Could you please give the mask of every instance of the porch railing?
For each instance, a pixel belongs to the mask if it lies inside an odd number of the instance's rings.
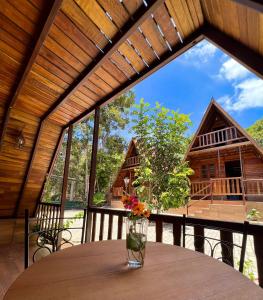
[[[227,142],[234,141],[239,139],[243,137],[239,137],[237,131],[236,127],[228,127],[223,129],[222,129],[203,134],[198,136],[198,144],[195,148],[195,149],[199,148],[203,148],[209,146],[211,146],[221,144]]]
[[[137,165],[141,164],[140,163],[140,157],[138,156],[134,156],[127,158],[124,164],[124,166],[125,168]]]
[[[192,182],[191,185],[191,198],[198,196],[202,197],[205,196],[244,196],[242,197],[249,196],[263,196],[263,179],[244,179],[241,177],[230,177],[226,178],[212,178],[208,181]]]
[[[235,222],[201,219],[190,217],[184,217],[175,215],[163,214],[151,214],[150,218],[151,224],[155,229],[155,242],[163,242],[164,233],[164,229],[169,223],[172,228],[172,234],[173,238],[172,242],[174,245],[183,246],[183,240],[185,225],[196,233],[198,233],[194,239],[193,245],[196,251],[205,252],[205,248],[204,245],[206,237],[206,233],[205,229],[212,229],[218,232],[222,243],[226,238],[233,241],[233,234],[238,233],[242,233],[244,228],[244,224]],[[85,216],[85,228],[83,229],[84,237],[84,241],[87,242],[125,238],[124,229],[127,214],[125,210],[121,210],[105,208],[89,207],[86,215]],[[263,253],[262,249],[263,241],[263,226],[256,224],[247,224],[247,234],[253,237],[254,246],[258,272],[258,277],[259,285],[263,288]],[[41,204],[42,210],[47,204]]]

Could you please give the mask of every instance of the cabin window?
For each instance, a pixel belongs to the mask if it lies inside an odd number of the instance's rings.
[[[206,179],[210,178],[214,178],[215,176],[215,165],[213,164],[205,164],[207,165],[202,165],[201,168],[201,178]]]

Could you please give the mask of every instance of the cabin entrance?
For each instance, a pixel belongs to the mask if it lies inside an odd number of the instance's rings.
[[[241,169],[240,160],[236,160],[232,161],[229,161],[225,162],[225,173],[227,178],[236,178],[232,180],[231,179],[231,183],[229,187],[230,188],[230,192],[234,194],[237,193],[242,193],[242,188],[240,180],[237,178],[242,176],[241,171]],[[243,196],[239,195],[227,195],[227,199],[230,200],[241,200]]]

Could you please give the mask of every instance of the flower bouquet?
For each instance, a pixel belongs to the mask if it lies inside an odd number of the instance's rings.
[[[147,238],[148,219],[150,215],[150,211],[146,208],[144,203],[140,202],[136,196],[123,196],[122,201],[125,208],[129,210],[128,215],[126,226],[126,244],[128,256],[128,267],[135,268],[142,267],[144,263],[145,249]]]

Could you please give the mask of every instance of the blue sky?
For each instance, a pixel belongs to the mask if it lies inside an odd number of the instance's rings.
[[[230,114],[240,125],[246,128],[252,124],[257,120],[263,117],[263,81],[250,72],[241,65],[214,46],[207,41],[203,41],[134,87],[137,103],[141,98],[153,105],[157,101],[167,107],[190,115],[193,125],[192,132],[196,130],[207,107],[210,101],[213,96]]]

